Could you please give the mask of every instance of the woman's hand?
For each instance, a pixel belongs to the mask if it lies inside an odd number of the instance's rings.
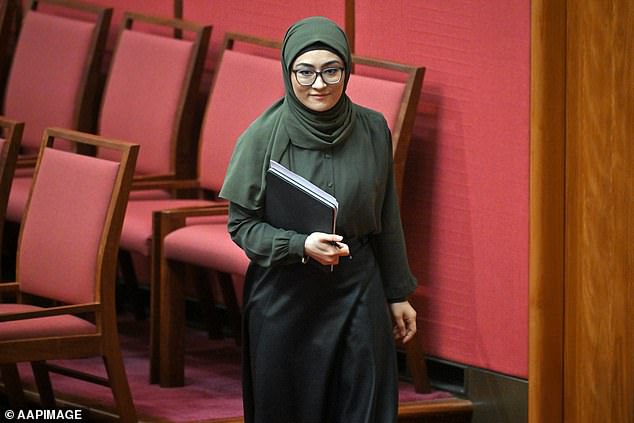
[[[402,302],[399,302],[390,304],[394,325],[393,332],[396,340],[401,340],[402,343],[406,343],[411,340],[417,331],[416,324],[416,311],[407,300]]]
[[[348,246],[341,242],[343,237],[333,234],[329,234],[318,232],[314,232],[307,237],[304,246],[305,255],[309,256],[321,264],[326,265],[334,265],[338,264],[340,256],[348,256],[350,253]]]

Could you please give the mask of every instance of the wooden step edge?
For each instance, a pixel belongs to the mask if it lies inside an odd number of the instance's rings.
[[[426,401],[401,403],[399,404],[398,413],[399,417],[405,417],[431,415],[448,414],[462,414],[471,413],[473,410],[473,405],[471,401],[457,398],[445,399]]]

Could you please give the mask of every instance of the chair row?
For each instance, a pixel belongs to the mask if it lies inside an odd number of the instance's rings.
[[[142,146],[142,153],[137,162],[135,180],[156,180],[189,177],[194,175],[198,117],[202,108],[199,103],[200,82],[211,31],[211,26],[173,19],[125,12],[114,52],[107,71],[103,71],[104,49],[113,9],[83,2],[64,0],[32,0],[24,15],[12,59],[3,106],[4,116],[26,121],[18,172],[13,183],[8,205],[7,220],[19,224],[23,215],[31,181],[33,154],[37,150],[42,129],[51,126],[69,128],[132,141]],[[144,196],[161,196],[163,192],[155,191]],[[5,10],[18,1],[8,1]]]
[[[104,80],[102,69],[104,48],[112,10],[88,3],[53,0],[33,0],[23,18],[7,81],[3,109],[4,116],[26,122],[19,165],[21,169],[13,185],[7,216],[10,221],[20,222],[29,188],[34,154],[38,150],[40,137],[44,128],[54,126],[98,134],[107,137],[130,140],[142,146],[142,152],[137,162],[135,180],[152,179],[168,179],[193,175],[191,168],[196,153],[194,120],[197,110],[201,76],[211,31],[208,25],[125,12],[115,50]],[[70,9],[78,18],[39,11],[38,6],[42,3]],[[166,29],[188,33],[187,39],[175,38]]]
[[[109,100],[117,65],[126,40],[140,41],[159,36],[146,33],[132,34],[131,24],[123,27],[113,59],[101,109],[99,133],[135,142],[141,145],[136,175],[146,175],[142,180],[137,176],[126,212],[120,243],[120,250],[149,258],[150,267],[150,311],[151,333],[150,381],[165,386],[178,386],[184,384],[184,347],[183,343],[185,275],[192,274],[187,268],[212,270],[217,275],[223,289],[223,297],[238,322],[240,314],[240,285],[248,264],[246,256],[230,239],[226,229],[226,205],[217,198],[235,141],[241,132],[267,107],[283,95],[283,81],[278,56],[279,42],[238,34],[227,33],[218,62],[196,143],[190,141],[188,149],[197,144],[195,159],[188,159],[187,164],[196,163],[195,179],[185,179],[177,172],[172,172],[176,177],[159,177],[160,172],[150,172],[146,169],[158,169],[158,162],[169,162],[175,149],[181,148],[174,137],[175,127],[165,122],[173,122],[153,109],[168,102],[173,96],[166,82],[157,88],[140,79],[132,80],[131,71],[119,75],[129,81],[126,89],[119,93],[119,97]],[[392,131],[396,178],[400,190],[408,147],[425,68],[354,56],[355,68],[347,91],[353,101],[383,112]],[[418,368],[423,364],[419,349],[421,343],[413,342],[407,355]],[[125,58],[132,62],[140,54],[130,50]],[[177,194],[183,191],[196,193],[189,198],[181,198]],[[153,98],[145,106],[135,95]],[[158,71],[145,69],[145,76],[149,77]],[[152,134],[149,142],[143,142],[145,132]],[[170,138],[170,143],[161,144],[156,140]],[[193,117],[193,113],[182,113],[181,118]],[[152,63],[151,59],[144,56],[142,62]],[[128,14],[130,22],[139,16]],[[424,389],[424,377],[417,388]],[[112,126],[103,127],[109,118]],[[184,44],[183,39],[174,44]]]

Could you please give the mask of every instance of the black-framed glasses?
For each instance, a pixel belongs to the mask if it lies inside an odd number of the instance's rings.
[[[298,83],[303,86],[312,86],[315,82],[318,76],[320,76],[323,82],[328,85],[338,84],[341,80],[344,72],[344,67],[330,67],[318,71],[311,69],[300,69],[292,70]]]

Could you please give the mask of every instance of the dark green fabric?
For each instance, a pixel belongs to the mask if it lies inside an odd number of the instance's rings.
[[[384,118],[381,114],[349,102],[355,116],[347,138],[332,143],[322,142],[304,143],[289,136],[288,119],[283,119],[283,112],[294,97],[290,83],[290,72],[286,71],[287,87],[286,97],[275,104],[260,116],[238,140],[220,196],[239,207],[233,207],[230,214],[229,230],[235,242],[242,247],[253,262],[265,267],[299,262],[303,254],[303,247],[307,234],[300,234],[280,228],[275,228],[263,222],[265,175],[271,158],[304,177],[337,198],[339,205],[336,233],[346,238],[369,237],[376,251],[387,299],[407,297],[417,284],[409,269],[393,175],[391,135]],[[348,56],[347,39],[334,23],[323,18],[310,18],[298,22],[290,28],[285,39],[282,55],[284,69],[290,69],[287,63],[318,41],[338,51],[343,49],[342,56]],[[320,113],[311,112],[316,120]]]
[[[409,269],[393,174],[390,134],[383,115],[368,109],[360,108],[353,132],[355,142],[345,142],[324,150],[300,148],[291,143],[278,159],[280,163],[310,181],[337,198],[339,206],[335,232],[344,237],[344,241],[361,237],[370,239],[376,253],[388,299],[403,298],[410,294],[417,284]],[[256,263],[266,267],[300,262],[303,252],[301,248],[307,234],[298,234],[293,231],[272,227],[263,220],[264,203],[259,203],[255,210],[231,208],[228,227],[234,241],[243,248],[249,258]],[[245,162],[238,164],[242,168],[250,167],[252,163]],[[356,252],[352,249],[353,258]]]
[[[281,56],[285,87],[285,97],[263,113],[240,138],[230,164],[220,196],[251,210],[257,209],[264,195],[264,178],[270,159],[278,161],[290,143],[303,148],[318,149],[326,149],[343,142],[354,142],[351,136],[355,121],[358,107],[352,103],[345,93],[345,88],[348,82],[351,57],[347,38],[344,32],[332,21],[323,17],[310,17],[302,20],[290,27],[285,36],[281,52]],[[344,81],[344,94],[336,105],[328,111],[316,112],[309,110],[296,98],[291,85],[291,67],[295,58],[300,54],[313,49],[320,49],[323,44],[336,52],[344,62],[346,68]],[[249,167],[241,166],[237,163],[252,163]],[[261,166],[253,166],[257,162]]]

